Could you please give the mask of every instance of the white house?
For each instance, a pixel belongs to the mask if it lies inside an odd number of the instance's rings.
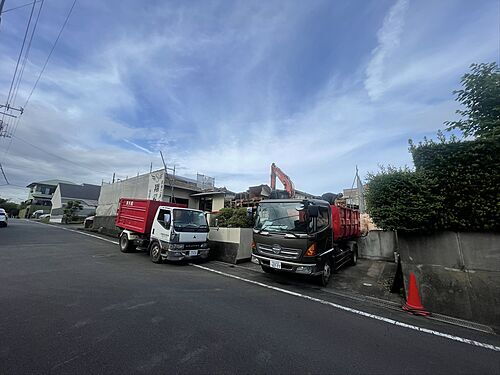
[[[62,183],[59,183],[51,199],[52,205],[50,220],[52,222],[61,223],[63,218],[65,205],[70,201],[79,201],[83,208],[75,213],[79,217],[84,218],[95,214],[96,209],[98,202],[101,186],[86,184],[78,185]]]

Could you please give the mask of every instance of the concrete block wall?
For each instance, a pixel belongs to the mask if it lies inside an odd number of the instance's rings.
[[[95,216],[94,219],[92,229],[100,232],[101,233],[115,237],[118,237],[121,230],[115,226],[115,222],[116,216]]]
[[[500,330],[500,263],[500,234],[488,233],[441,232],[427,235],[398,233],[399,250],[402,264],[406,290],[407,290],[409,273],[415,272],[420,293],[424,307],[431,311],[482,323]]]
[[[251,246],[253,233],[251,228],[216,228],[212,227],[209,234],[210,250],[211,258],[234,264],[251,259]]]
[[[357,241],[358,243],[358,257],[363,258],[377,260],[384,260],[394,262],[394,253],[397,249],[397,239],[396,232],[390,231],[372,230],[365,236],[360,237]]]

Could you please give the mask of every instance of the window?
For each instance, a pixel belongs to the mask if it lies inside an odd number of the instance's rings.
[[[159,211],[158,215],[157,220],[164,228],[168,229],[169,225],[170,227],[171,215],[171,211],[169,210],[163,209]]]
[[[174,202],[179,204],[183,204],[187,206],[185,207],[189,207],[189,199],[185,199],[176,197],[174,197]]]
[[[319,231],[323,229],[328,226],[329,222],[329,211],[327,207],[324,207],[320,206],[319,209],[319,214],[317,220],[317,230]]]

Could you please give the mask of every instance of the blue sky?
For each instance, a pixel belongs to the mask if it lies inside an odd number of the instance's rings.
[[[377,170],[377,164],[411,165],[407,140],[433,136],[446,120],[454,119],[457,106],[452,93],[471,63],[499,61],[499,4],[497,0],[465,1],[358,0],[331,1],[94,1],[79,1],[23,118],[7,155],[3,152],[10,140],[0,139],[0,160],[13,184],[24,185],[37,179],[54,178],[91,183],[108,182],[115,171],[121,178],[148,171],[150,162],[157,168],[161,167],[160,149],[183,176],[192,176],[199,172],[215,177],[217,185],[241,192],[251,185],[269,182],[269,166],[273,161],[293,179],[297,188],[316,194],[351,187],[356,164],[362,175]],[[71,0],[46,0],[19,93],[18,105],[23,103],[71,5]],[[0,26],[0,103],[5,101],[30,7],[5,13]],[[2,186],[1,197],[24,198],[25,190]],[[30,147],[18,137],[79,164],[72,164]],[[6,0],[5,9],[24,4],[25,0]]]

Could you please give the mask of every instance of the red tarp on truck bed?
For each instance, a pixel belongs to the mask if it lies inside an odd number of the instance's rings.
[[[115,221],[115,225],[121,229],[125,229],[144,234],[150,233],[155,214],[159,206],[165,206],[187,208],[187,205],[143,199],[121,198],[119,202],[116,220]]]

